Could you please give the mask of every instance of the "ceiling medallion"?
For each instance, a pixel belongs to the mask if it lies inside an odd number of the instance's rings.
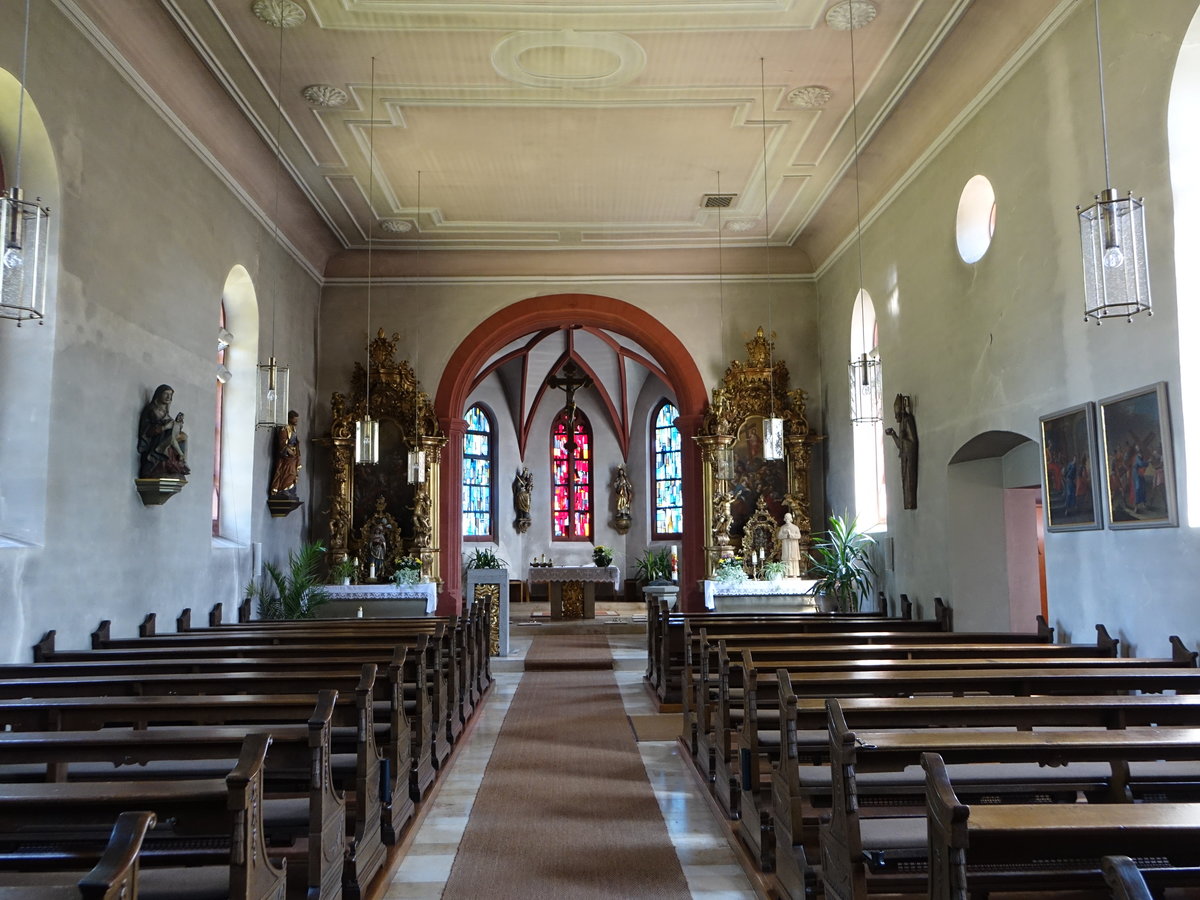
[[[302,95],[307,101],[315,105],[325,107],[340,107],[348,102],[348,94],[344,91],[329,84],[314,84],[303,88]]]
[[[381,229],[386,232],[400,234],[410,232],[413,227],[411,221],[400,219],[390,219],[381,221]]]
[[[725,227],[728,231],[735,232],[747,232],[755,228],[758,223],[758,219],[733,219],[726,222]]]
[[[850,30],[852,26],[856,30],[870,24],[876,17],[878,13],[877,7],[869,0],[844,0],[828,10],[825,19],[828,26],[834,30],[845,31]],[[853,22],[851,18],[851,7],[853,7]]]
[[[832,97],[831,91],[825,87],[813,85],[798,88],[790,92],[787,96],[787,100],[792,106],[802,109],[816,109],[823,108]]]
[[[540,32],[525,31],[510,34],[498,43],[492,51],[491,60],[496,71],[510,81],[532,87],[569,88],[597,88],[621,85],[633,80],[640,74],[646,63],[645,49],[630,37],[614,32],[578,32],[563,30]]]
[[[263,22],[274,27],[291,28],[302,24],[306,18],[306,14],[301,6],[291,0],[254,0],[252,8],[253,14]]]

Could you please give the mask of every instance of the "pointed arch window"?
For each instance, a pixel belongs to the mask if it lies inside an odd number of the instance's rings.
[[[659,405],[653,418],[653,428],[651,438],[651,455],[653,462],[653,482],[654,512],[652,536],[655,541],[682,537],[682,476],[681,472],[682,444],[679,432],[674,424],[679,412],[669,401],[663,400]]]
[[[884,425],[882,419],[861,418],[852,425],[856,512],[860,526],[867,531],[885,530],[887,526],[887,504],[884,474]],[[860,290],[853,304],[850,349],[850,360],[867,359],[880,362],[878,326],[873,300],[867,290]],[[876,366],[875,377],[881,377],[882,366]],[[851,409],[851,417],[855,417],[855,410]],[[876,391],[882,392],[881,384]]]
[[[569,434],[569,411],[565,408],[555,417],[551,430],[552,536],[554,540],[568,540],[589,541],[592,535],[592,432],[586,416],[575,408],[573,434]]]
[[[225,305],[223,301],[219,306],[219,318],[217,340],[216,367],[216,383],[213,486],[212,491],[212,536],[220,536],[221,488],[221,477],[223,454],[223,433],[224,385],[229,380],[230,372],[226,364],[226,357],[232,335],[227,331]]]
[[[479,403],[468,409],[465,417],[467,428],[464,439],[462,487],[462,527],[464,540],[493,540],[495,516],[495,426],[491,414]]]

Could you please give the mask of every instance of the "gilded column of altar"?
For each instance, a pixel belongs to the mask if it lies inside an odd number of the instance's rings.
[[[732,556],[733,552],[729,531],[731,520],[729,510],[732,499],[728,466],[724,463],[733,441],[732,435],[699,435],[695,439],[700,446],[704,468],[704,508],[704,533],[706,537],[706,576],[712,573],[719,559]]]
[[[329,548],[332,560],[336,562],[346,558],[349,550],[348,545],[349,535],[351,530],[352,488],[350,481],[352,468],[353,449],[351,437],[336,435],[332,438],[333,480],[329,513],[329,523],[330,537]]]
[[[427,543],[421,553],[423,574],[440,584],[440,534],[441,508],[438,500],[441,496],[441,455],[447,439],[440,436],[421,436],[420,441],[420,448],[425,452],[427,469],[424,488],[431,500],[430,509],[430,532]]]
[[[813,525],[811,517],[811,501],[809,485],[809,468],[812,448],[822,437],[809,434],[788,436],[785,441],[788,458],[788,493],[783,502],[793,516],[793,523],[799,527],[802,533],[801,546],[802,553],[806,553],[812,542]]]

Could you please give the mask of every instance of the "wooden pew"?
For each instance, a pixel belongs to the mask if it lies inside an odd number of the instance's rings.
[[[1010,694],[1038,693],[1010,681],[1006,684],[1003,676],[1024,672],[1044,676],[1059,672],[1080,678],[1085,672],[1162,671],[1176,666],[1199,674],[1195,652],[1185,651],[1168,658],[1071,658],[1007,656],[1002,649],[987,657],[973,658],[968,642],[966,657],[948,657],[941,654],[945,648],[931,648],[929,656],[907,659],[853,659],[839,660],[781,659],[775,654],[759,665],[754,652],[743,648],[739,666],[726,656],[722,661],[714,732],[716,779],[720,796],[725,797],[721,779],[734,777],[732,758],[735,747],[740,753],[740,786],[754,791],[763,782],[761,764],[766,733],[774,739],[768,746],[778,759],[778,716],[781,695],[776,675],[781,668],[789,672],[792,693],[826,697],[842,697],[880,693],[984,693],[989,683],[1000,680],[992,692]],[[739,786],[731,785],[728,809],[737,817]],[[865,692],[859,678],[886,687]],[[911,689],[899,686],[906,674],[916,679]],[[766,726],[760,720],[762,711],[771,709],[774,713]],[[938,674],[949,676],[944,687],[936,687]]]
[[[157,651],[169,647],[173,654],[195,653],[228,646],[336,644],[351,650],[356,647],[411,645],[427,634],[431,645],[426,665],[428,683],[434,692],[430,700],[436,737],[432,737],[432,764],[436,769],[445,760],[474,708],[473,699],[485,674],[490,680],[490,670],[474,670],[472,661],[478,659],[478,641],[451,619],[365,619],[361,620],[322,620],[318,622],[253,622],[246,625],[232,625],[160,635],[151,628],[142,627],[142,637],[129,639],[112,638],[109,622],[102,622],[92,637],[92,649]],[[39,645],[34,658],[51,659]]]
[[[995,727],[985,731],[920,727],[873,731],[849,731],[836,700],[828,700],[832,762],[829,782],[800,773],[819,793],[831,789],[830,815],[821,821],[820,836],[821,869],[827,896],[835,899],[864,898],[869,894],[919,890],[925,874],[915,864],[925,864],[927,826],[911,812],[924,796],[924,784],[905,768],[916,766],[923,752],[936,751],[949,763],[962,766],[956,779],[960,795],[988,803],[1007,801],[1034,802],[1034,797],[1073,803],[1082,795],[1095,802],[1127,802],[1132,796],[1131,763],[1141,760],[1187,762],[1184,772],[1175,766],[1149,775],[1159,781],[1155,789],[1168,794],[1173,780],[1194,797],[1200,774],[1200,728],[1138,727],[1117,730],[1025,731]],[[882,796],[890,806],[884,819],[863,817],[871,794]],[[862,773],[888,773],[864,787]],[[867,854],[875,861],[870,867],[862,862]]]
[[[941,633],[922,636],[874,632],[840,635],[799,635],[784,638],[778,635],[730,635],[701,628],[699,634],[688,637],[689,656],[685,673],[684,734],[699,765],[715,777],[715,748],[711,738],[719,697],[719,677],[722,643],[728,656],[743,650],[752,650],[756,660],[762,663],[788,659],[837,660],[877,658],[893,659],[942,657],[953,658],[1000,656],[1007,657],[1116,657],[1118,642],[1110,637],[1103,625],[1096,625],[1098,639],[1096,645],[1009,642],[992,644],[988,633]],[[1194,661],[1195,655],[1172,637],[1173,660],[1187,656]],[[831,638],[828,642],[811,640],[811,638]]]
[[[1110,889],[1113,900],[1157,900],[1164,887],[1193,889],[1186,894],[1191,897],[1200,885],[1200,868],[1189,870],[1176,868],[1164,871],[1150,866],[1144,871],[1139,869],[1136,862],[1127,856],[1107,856],[1101,859],[1101,872]],[[1152,887],[1158,889],[1159,894],[1152,891]]]
[[[395,776],[381,780],[381,756],[375,744],[375,722],[376,665],[367,662],[356,671],[331,669],[278,672],[248,671],[172,674],[112,674],[101,680],[85,677],[0,679],[0,696],[12,700],[23,698],[50,700],[90,695],[99,697],[150,696],[171,697],[188,694],[227,694],[233,687],[251,694],[300,694],[309,697],[311,704],[323,688],[355,699],[358,754],[356,767],[353,815],[347,815],[347,830],[354,833],[344,883],[363,889],[379,870],[385,857],[384,840],[385,817],[394,821],[389,800],[411,807],[411,801],[405,791],[389,794],[386,785],[395,784]],[[402,733],[398,723],[394,733]],[[407,785],[407,772],[402,783]]]
[[[1078,889],[1104,886],[1101,857],[1119,855],[1165,860],[1158,877],[1169,880],[1171,868],[1182,870],[1183,877],[1194,877],[1194,870],[1200,863],[1200,804],[1180,803],[1130,804],[1026,804],[966,806],[959,801],[941,755],[927,751],[921,758],[927,781],[929,859],[928,896],[934,900],[966,900],[977,891]]]
[[[334,787],[332,723],[338,696],[335,691],[322,691],[308,717],[270,724],[127,727],[108,727],[91,730],[0,731],[0,785],[22,782],[108,781],[203,777],[220,768],[222,761],[237,758],[248,734],[266,734],[272,741],[264,778],[264,826],[270,835],[293,842],[303,837],[298,855],[273,840],[272,848],[289,860],[289,881],[310,898],[336,898],[342,896],[343,862],[347,848],[345,798]],[[300,827],[290,821],[295,816],[285,811],[286,822],[273,821],[273,797],[282,795],[286,808],[295,795],[307,795]],[[355,773],[351,771],[349,788],[355,790]]]
[[[930,696],[879,698],[857,698],[834,701],[843,718],[860,729],[935,727],[939,728],[994,728],[1002,725],[1025,731],[1037,728],[1080,728],[1107,729],[1155,725],[1191,726],[1200,723],[1200,695],[1151,694],[1132,696],[1100,695],[1091,696],[973,697]],[[823,776],[818,798],[814,798],[814,777],[822,775],[815,764],[823,764],[828,754],[844,763],[848,726],[835,730],[828,698],[798,698],[785,687],[782,754],[772,771],[771,817],[775,875],[784,896],[798,900],[814,887],[812,869],[817,857],[815,817],[834,808],[832,776]],[[818,757],[811,752],[817,735],[824,737],[823,750]],[[856,795],[859,808],[870,802],[860,790]],[[787,685],[787,671],[777,673],[781,683]]]
[[[1023,658],[884,660],[826,664],[803,661],[769,672],[756,666],[750,651],[743,651],[741,665],[722,664],[716,743],[717,751],[714,793],[731,819],[739,819],[738,833],[764,866],[772,865],[772,785],[762,769],[764,730],[759,722],[759,707],[770,706],[778,712],[784,692],[815,697],[890,696],[917,694],[984,694],[1087,693],[1124,689],[1122,675],[1149,674],[1138,683],[1161,691],[1161,685],[1200,687],[1200,673],[1191,654],[1175,660],[1138,660],[1106,658],[1055,661]],[[735,730],[732,705],[741,705],[741,726]],[[778,760],[778,717],[773,726],[775,756]],[[779,678],[786,672],[790,679],[781,692]],[[730,686],[742,688],[740,703]],[[857,669],[864,662],[877,668]]]
[[[19,860],[6,858],[0,853],[0,900],[15,900],[35,896],[43,900],[138,900],[139,854],[146,834],[156,821],[154,813],[147,811],[127,811],[119,815],[97,862],[88,872],[81,874],[75,866],[59,871],[32,871],[9,867],[21,865]],[[81,863],[85,857],[82,852],[77,852]]]
[[[16,668],[0,669],[0,678],[6,672],[17,677],[27,677],[88,672],[91,666],[100,671],[112,665],[125,666],[127,670],[195,672],[224,669],[247,669],[277,670],[294,668],[296,659],[319,660],[325,665],[354,666],[369,659],[387,672],[389,680],[399,679],[409,740],[408,747],[388,744],[390,764],[398,775],[412,770],[410,793],[414,802],[423,798],[434,780],[434,758],[443,759],[450,753],[443,730],[435,726],[438,715],[445,715],[446,698],[444,681],[430,673],[440,670],[440,648],[436,635],[416,635],[412,642],[396,643],[393,639],[264,643],[168,647],[144,646],[110,648],[86,651],[64,651],[54,649],[55,631],[49,631],[35,647],[35,658],[39,660],[27,674]],[[379,711],[390,713],[390,696],[380,696]],[[384,730],[391,741],[391,721]]]
[[[656,612],[657,622],[653,625],[655,645],[652,655],[656,657],[648,668],[651,672],[649,682],[661,704],[681,703],[682,680],[681,675],[686,656],[683,627],[686,622],[692,621],[714,630],[749,632],[813,633],[857,631],[923,632],[949,631],[949,610],[938,598],[936,602],[939,618],[931,620],[917,620],[882,616],[874,614],[858,616],[808,613],[760,615],[740,613],[671,613],[668,601],[659,601]]]
[[[133,802],[154,810],[160,822],[170,821],[174,834],[215,837],[223,835],[229,842],[224,864],[189,866],[196,854],[186,845],[175,851],[167,845],[148,855],[143,853],[139,881],[142,892],[164,897],[171,896],[170,886],[184,879],[193,884],[206,881],[226,886],[230,900],[281,900],[285,895],[286,862],[273,863],[265,839],[262,816],[263,775],[270,736],[258,734],[246,737],[236,765],[225,777],[167,781],[103,783],[52,783],[0,785],[0,832],[10,858],[20,854],[11,842],[33,843],[37,857],[53,866],[55,857],[66,860],[71,858],[70,838],[76,833],[112,820]]]

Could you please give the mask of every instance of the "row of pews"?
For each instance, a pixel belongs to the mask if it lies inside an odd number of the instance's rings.
[[[1196,654],[1172,635],[1162,658],[1120,657],[1118,642],[1099,624],[1095,644],[1058,644],[1043,620],[1029,633],[952,632],[947,611],[927,623],[904,616],[680,614],[661,606],[647,611],[656,633],[648,648],[647,686],[665,703],[675,681],[684,724],[680,742],[772,892],[797,900],[822,894],[831,900],[862,900],[873,895],[915,893],[942,900],[964,900],[994,892],[1095,890],[1120,898],[1161,897],[1164,890],[1200,890],[1200,675]]]
[[[477,606],[461,617],[251,622],[248,604],[239,608],[236,622],[226,623],[219,603],[201,628],[184,609],[171,633],[159,633],[154,615],[147,616],[135,638],[114,638],[106,621],[91,636],[91,650],[58,650],[52,630],[34,648],[33,663],[0,665],[0,900],[15,896],[195,900],[273,900],[289,897],[329,900],[369,897],[386,874],[387,850],[402,841],[492,682],[484,610]]]

